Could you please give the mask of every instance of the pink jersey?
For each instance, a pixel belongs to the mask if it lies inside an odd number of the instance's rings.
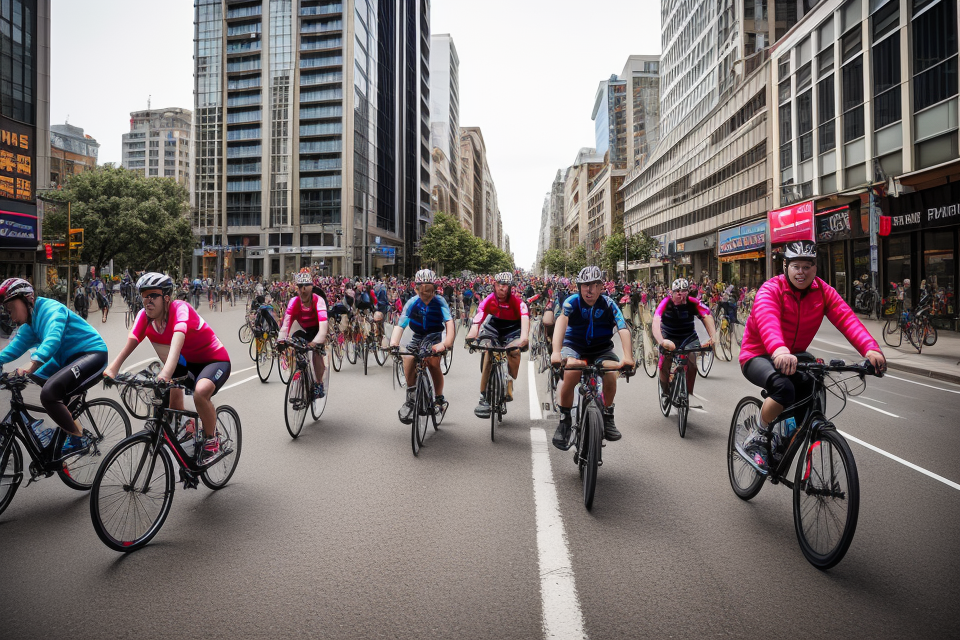
[[[299,295],[292,297],[285,312],[279,335],[280,339],[285,339],[295,320],[303,329],[310,329],[318,326],[323,322],[327,322],[327,308],[323,298],[314,292],[310,305],[304,305]]]
[[[493,316],[501,320],[508,321],[520,321],[521,317],[529,316],[528,307],[517,294],[511,294],[506,302],[500,303],[497,299],[495,292],[490,294],[480,303],[477,314],[474,318],[474,324],[480,324],[489,316]]]
[[[178,332],[185,334],[185,341],[180,353],[188,363],[202,363],[230,361],[228,353],[213,331],[190,304],[181,300],[170,301],[168,320],[162,333],[158,332],[153,324],[147,317],[144,309],[139,312],[129,335],[141,343],[145,336],[154,344],[170,345],[174,334]]]
[[[828,318],[856,349],[863,356],[870,350],[880,351],[879,345],[852,310],[832,286],[817,277],[803,296],[791,286],[783,274],[769,280],[762,285],[756,295],[753,307],[745,328],[739,361],[742,364],[751,358],[763,355],[772,355],[775,350],[785,346],[793,353],[806,351],[817,333],[824,317]]]

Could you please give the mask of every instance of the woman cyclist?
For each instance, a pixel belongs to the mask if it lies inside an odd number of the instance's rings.
[[[40,401],[45,411],[58,426],[71,436],[63,448],[64,454],[82,452],[90,446],[90,442],[65,405],[65,400],[97,384],[108,360],[107,348],[102,338],[89,324],[58,301],[47,298],[36,298],[33,287],[25,280],[11,277],[0,284],[0,299],[13,324],[21,326],[15,338],[0,354],[0,366],[18,358],[31,348],[36,347],[29,366],[18,370],[19,375],[28,374],[41,385]]]
[[[294,321],[302,328],[292,335],[307,340],[311,349],[324,344],[327,336],[327,308],[324,298],[313,292],[313,282],[309,273],[301,272],[296,275],[296,282],[298,289],[298,295],[291,298],[285,312],[277,340],[278,348],[283,346]],[[312,391],[313,398],[322,398],[325,394],[322,382],[325,371],[323,358],[317,350],[312,353],[313,366],[316,382]]]
[[[175,377],[189,376],[186,386],[191,387],[206,441],[203,447],[203,456],[208,461],[220,452],[219,435],[216,431],[216,415],[212,397],[225,383],[230,376],[231,364],[226,349],[209,326],[186,301],[171,300],[174,284],[170,276],[150,271],[138,279],[137,288],[145,306],[138,314],[123,349],[102,375],[114,379],[123,363],[146,336],[164,364],[157,378],[162,381],[169,381]],[[184,410],[184,389],[170,389],[170,409]]]
[[[760,287],[745,328],[739,360],[743,374],[750,382],[765,389],[768,394],[761,407],[760,424],[750,424],[751,431],[742,448],[758,469],[766,471],[768,465],[770,428],[784,408],[809,395],[811,386],[803,373],[797,373],[797,354],[806,351],[816,334],[825,316],[879,372],[885,369],[885,359],[878,344],[837,291],[817,276],[817,245],[809,241],[787,243],[784,255],[784,273],[769,280]]]
[[[670,296],[664,298],[656,309],[652,324],[652,334],[662,351],[659,364],[659,374],[661,403],[669,396],[669,378],[673,357],[672,352],[697,336],[695,328],[695,320],[698,316],[704,324],[710,337],[702,346],[707,347],[712,344],[715,331],[715,325],[709,309],[695,297],[696,289],[685,278],[678,278],[672,284]],[[686,371],[688,392],[692,394],[697,376],[697,366],[688,366]]]

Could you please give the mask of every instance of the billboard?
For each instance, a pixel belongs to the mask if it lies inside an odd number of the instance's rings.
[[[770,232],[771,244],[779,244],[804,240],[815,241],[814,214],[814,205],[812,200],[769,212],[768,216]]]

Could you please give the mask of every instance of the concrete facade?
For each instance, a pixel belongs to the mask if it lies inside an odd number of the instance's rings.
[[[192,155],[193,149],[191,134],[192,126],[192,111],[182,108],[168,108],[130,112],[130,131],[122,135],[122,166],[145,177],[161,177],[172,178],[189,190],[194,188]]]

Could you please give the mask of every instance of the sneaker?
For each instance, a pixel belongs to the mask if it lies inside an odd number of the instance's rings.
[[[491,409],[490,405],[488,402],[485,394],[481,394],[478,404],[474,412],[477,417],[482,419],[486,419],[490,417]]]
[[[572,427],[572,418],[570,412],[561,412],[561,418],[552,440],[554,446],[563,451],[567,451],[572,445],[571,439]]]
[[[325,392],[322,383],[315,383],[313,389],[313,399],[320,399],[325,396]]]
[[[617,430],[614,419],[614,404],[609,407],[606,407],[603,412],[604,432],[604,439],[610,441],[618,441],[623,435]]]
[[[445,412],[447,408],[448,404],[443,395],[439,395],[435,397],[434,413],[439,416],[442,416]]]
[[[769,432],[764,432],[760,427],[755,417],[750,415],[745,422],[745,426],[749,431],[748,435],[745,439],[742,446],[742,452],[752,464],[762,471],[767,472],[768,468],[769,446],[768,442]]]
[[[204,461],[209,460],[219,454],[221,450],[220,435],[219,433],[215,433],[214,437],[208,438],[203,443],[202,454]]]
[[[86,453],[93,441],[85,434],[82,436],[69,435],[61,451],[62,455],[69,455]]]
[[[408,387],[406,394],[406,400],[398,412],[398,416],[401,422],[408,425],[413,423],[413,415],[415,408],[415,389],[409,389]]]
[[[513,380],[508,378],[505,399],[506,402],[513,402]]]

